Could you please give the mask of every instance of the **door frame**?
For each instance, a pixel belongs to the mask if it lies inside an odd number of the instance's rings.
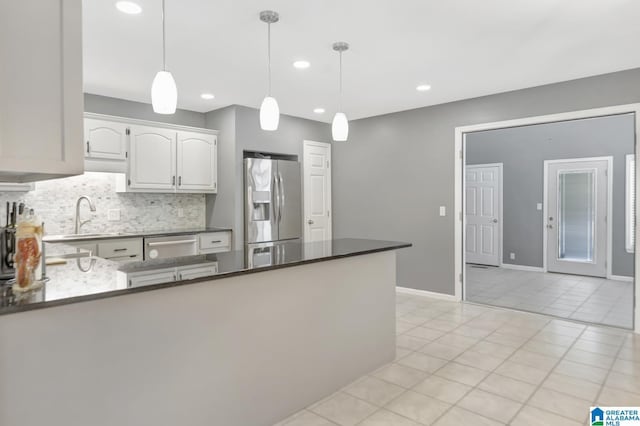
[[[607,209],[606,213],[607,217],[606,224],[607,236],[606,241],[607,245],[606,254],[606,279],[611,279],[612,275],[612,264],[613,240],[612,236],[613,228],[613,167],[613,156],[603,156],[599,157],[572,158],[564,159],[544,160],[543,195],[543,272],[548,272],[548,263],[547,259],[548,251],[548,229],[546,225],[546,220],[548,217],[548,179],[549,165],[553,164],[574,162],[607,161]]]
[[[637,148],[638,136],[640,132],[640,103],[635,103],[552,114],[463,126],[459,126],[454,129],[454,148],[453,152],[454,160],[454,210],[458,218],[454,222],[454,288],[454,298],[459,301],[463,298],[463,283],[467,280],[464,273],[465,257],[463,241],[463,232],[465,224],[464,212],[465,208],[464,192],[462,190],[462,184],[465,180],[464,158],[466,154],[466,134],[474,132],[556,122],[599,117],[632,113],[635,117],[635,156],[636,164],[640,164],[640,153]],[[640,333],[640,259],[636,248],[634,263],[634,299],[634,329],[636,333]],[[635,235],[636,243],[640,237],[640,228],[636,220]],[[640,211],[640,197],[636,197],[636,212]],[[636,183],[640,175],[640,167],[636,167]]]
[[[498,249],[498,266],[503,266],[503,241],[504,243],[503,231],[503,162],[497,163],[475,164],[465,164],[465,177],[467,167],[498,167],[498,209],[498,230],[499,234],[498,241],[499,246]],[[465,199],[465,207],[466,205],[466,179],[463,183],[463,192]],[[466,244],[466,225],[463,231],[464,237],[464,241]],[[466,217],[465,219],[465,225],[466,223]],[[464,211],[466,212],[466,207]]]
[[[328,207],[330,213],[328,219],[329,234],[332,240],[333,238],[333,221],[332,198],[332,152],[330,143],[308,140],[303,140],[302,173],[302,204],[303,202],[302,211],[303,241],[308,241],[308,228],[306,225],[307,210],[306,196],[307,196],[305,188],[306,188],[305,178],[306,174],[306,167],[308,167],[305,161],[307,152],[310,147],[326,148],[328,151],[329,164],[328,171]]]

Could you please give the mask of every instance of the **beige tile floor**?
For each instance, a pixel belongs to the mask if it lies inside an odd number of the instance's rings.
[[[581,321],[632,329],[634,287],[633,282],[614,281],[600,278],[572,275],[515,270],[496,267],[483,267],[476,265],[466,265],[466,299],[473,302],[505,307]]]
[[[586,325],[529,313],[504,310],[497,308],[397,294],[397,356],[395,361],[361,378],[281,422],[277,426],[343,426],[496,425],[585,425],[591,405],[640,406],[640,335],[620,329]]]

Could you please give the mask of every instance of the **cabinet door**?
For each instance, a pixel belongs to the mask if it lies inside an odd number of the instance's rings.
[[[85,157],[92,158],[119,160],[124,160],[126,157],[126,151],[127,125],[123,123],[92,119],[88,118],[84,120],[85,150]]]
[[[0,17],[0,181],[25,182],[55,178],[84,173],[82,133],[83,103],[82,81],[81,0],[2,2]]]
[[[218,262],[212,262],[205,264],[195,265],[180,267],[178,269],[178,280],[188,280],[212,276],[218,273]]]
[[[129,274],[128,281],[128,287],[136,287],[166,283],[176,281],[176,272],[174,268],[160,270],[141,272]]]
[[[185,192],[216,192],[217,188],[217,141],[215,135],[202,134],[189,132],[178,132],[177,153],[178,190]]]
[[[159,192],[174,192],[176,183],[176,175],[175,171],[176,161],[176,133],[173,131],[144,126],[130,126],[130,133],[129,187],[133,189],[155,190]]]

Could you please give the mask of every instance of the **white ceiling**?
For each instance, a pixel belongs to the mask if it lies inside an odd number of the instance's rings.
[[[631,68],[640,67],[640,24],[640,0],[384,0],[167,0],[167,63],[177,82],[180,108],[204,112],[232,104],[258,107],[266,93],[266,25],[258,20],[258,13],[266,8],[279,11],[281,20],[272,26],[273,91],[282,113],[329,122],[337,108],[338,56],[331,48],[333,41],[348,41],[352,48],[344,54],[344,109],[350,119],[354,119]],[[115,0],[84,0],[84,80],[85,92],[150,103],[151,81],[161,66],[161,0],[135,0],[144,8],[140,15],[126,15],[114,9]],[[292,61],[304,58],[312,63],[308,70],[293,69]],[[421,83],[432,84],[432,90],[418,93],[414,88]],[[199,99],[202,92],[215,93],[213,102]],[[322,116],[312,112],[317,106],[327,110]]]

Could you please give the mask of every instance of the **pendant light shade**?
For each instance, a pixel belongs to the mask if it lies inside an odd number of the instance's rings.
[[[278,22],[279,18],[279,14],[276,12],[268,10],[260,12],[260,20],[268,24],[268,94],[264,99],[261,105],[260,112],[260,125],[262,130],[273,131],[277,130],[279,123],[279,107],[276,99],[271,96],[271,34],[270,27],[272,23]]]
[[[152,104],[154,112],[160,114],[174,114],[177,106],[177,88],[173,77],[171,73],[167,71],[159,71],[154,78],[152,86]]]
[[[332,136],[334,141],[347,141],[348,138],[349,126],[347,118],[345,114],[341,112],[337,112],[333,118],[332,127]]]
[[[346,114],[342,110],[342,53],[350,48],[347,42],[337,42],[333,44],[333,50],[339,52],[340,57],[339,76],[339,112],[336,113],[333,119],[332,126],[332,137],[334,141],[347,141],[349,130],[349,123]]]
[[[277,130],[279,123],[279,107],[277,102],[275,98],[268,96],[264,98],[264,99],[261,105],[260,112],[260,123],[261,129],[269,131]]]
[[[160,114],[174,114],[177,106],[177,87],[174,79],[172,75],[166,68],[166,42],[165,19],[165,0],[162,0],[162,43],[163,65],[163,69],[157,73],[153,81],[151,93],[153,112]]]

